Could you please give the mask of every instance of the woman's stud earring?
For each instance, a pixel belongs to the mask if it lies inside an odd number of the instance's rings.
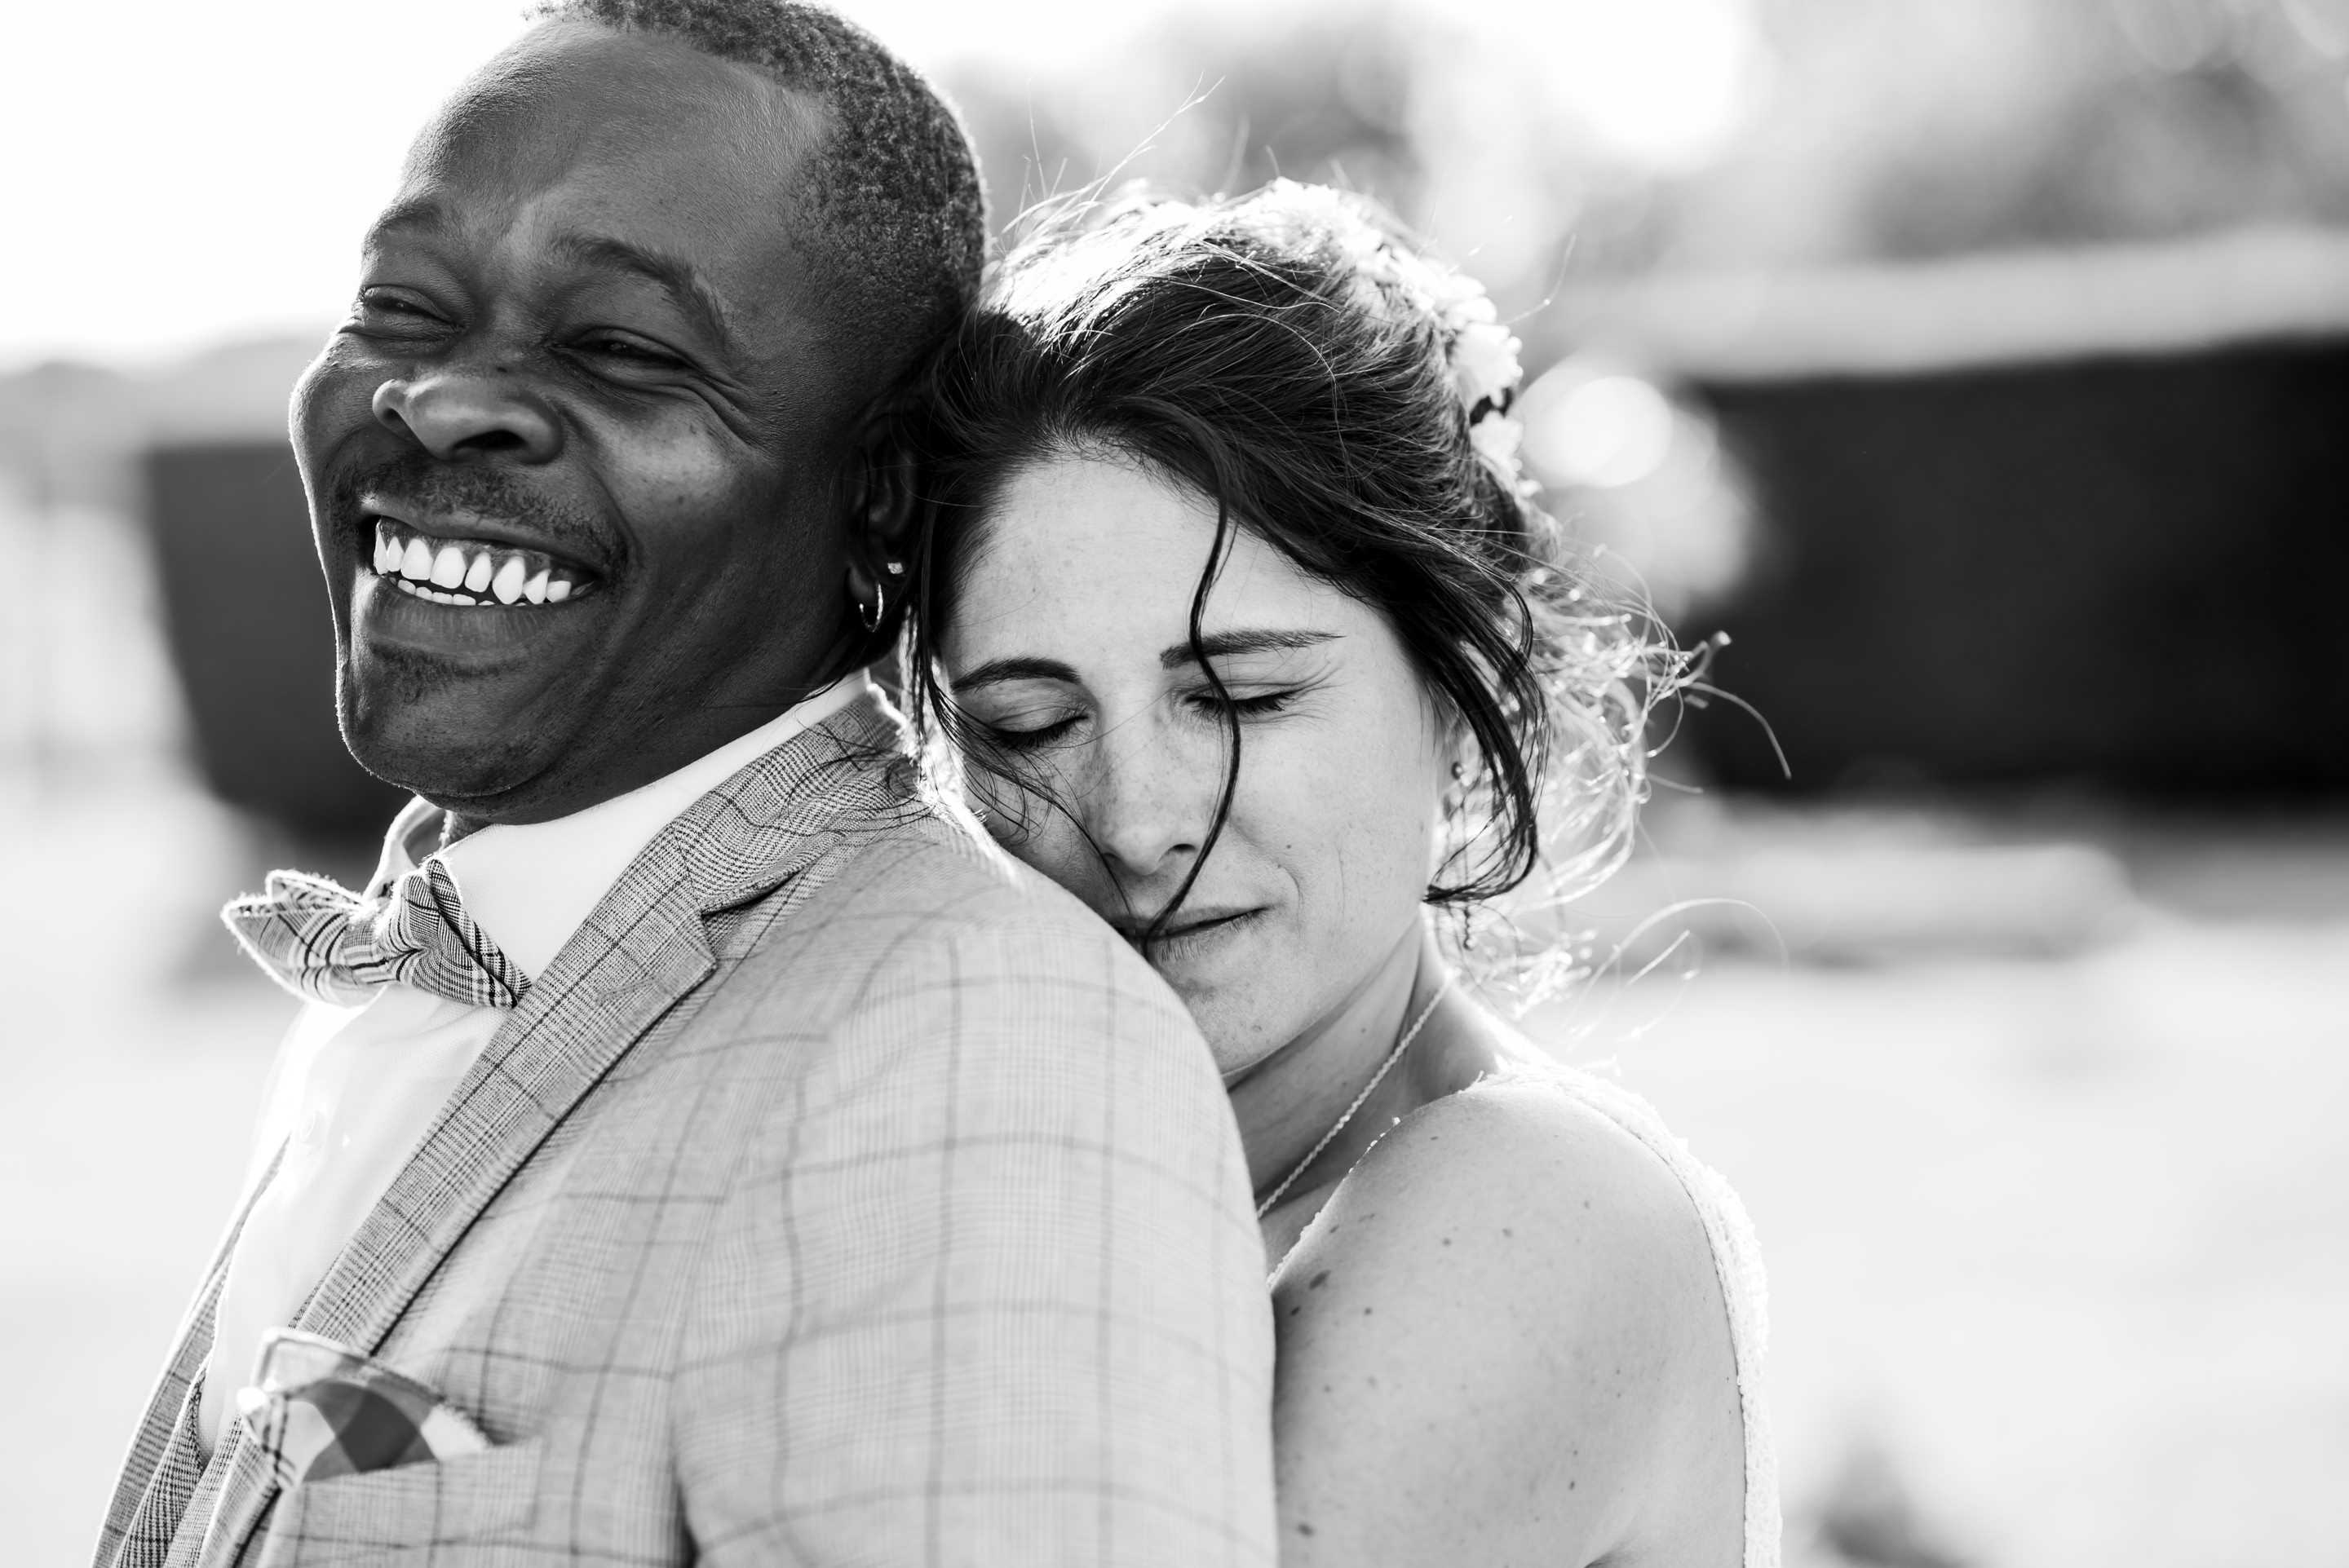
[[[895,560],[890,560],[884,562],[886,573],[892,577],[902,576],[906,569],[905,562]]]

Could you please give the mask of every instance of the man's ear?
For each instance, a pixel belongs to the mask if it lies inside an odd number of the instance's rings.
[[[849,475],[849,549],[851,559],[867,579],[901,575],[916,546],[919,525],[918,470],[912,441],[901,409],[884,407],[865,416],[854,436]]]

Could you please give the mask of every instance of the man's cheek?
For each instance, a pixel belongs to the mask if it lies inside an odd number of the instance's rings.
[[[606,426],[592,433],[600,450],[598,466],[606,476],[626,476],[615,497],[623,511],[650,527],[718,515],[739,502],[744,479],[739,461],[730,461],[728,447],[701,419],[676,415],[621,429]]]

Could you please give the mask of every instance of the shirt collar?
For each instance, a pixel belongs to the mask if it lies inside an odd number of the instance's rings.
[[[740,769],[875,690],[861,670],[850,675],[764,724],[663,778],[566,817],[533,824],[492,824],[427,857],[440,859],[454,879],[466,911],[504,954],[532,977],[542,975],[636,857],[675,818]],[[400,813],[389,831],[374,885],[381,887],[416,867],[417,830],[439,813],[420,799]]]

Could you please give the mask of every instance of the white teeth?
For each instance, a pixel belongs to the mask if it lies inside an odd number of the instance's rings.
[[[581,591],[577,579],[554,577],[552,565],[533,571],[530,554],[480,545],[432,544],[420,535],[401,542],[393,522],[379,520],[374,547],[375,571],[432,602],[461,605],[562,603]]]
[[[503,604],[512,604],[522,596],[526,573],[523,558],[516,554],[507,556],[496,572],[491,585],[497,600]]]

